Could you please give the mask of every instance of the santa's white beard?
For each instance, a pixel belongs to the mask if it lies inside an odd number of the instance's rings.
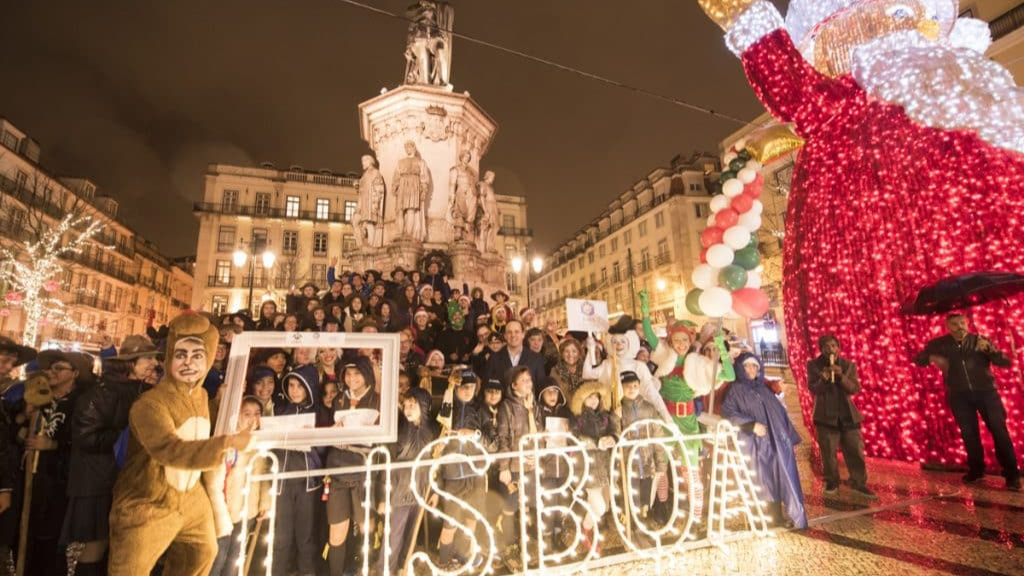
[[[954,130],[973,130],[984,140],[996,146],[1024,153],[1024,92],[1016,86],[1010,73],[1000,65],[969,49],[952,47],[947,42],[934,43],[915,32],[902,32],[874,40],[855,49],[852,56],[852,75],[870,96],[903,107],[910,118],[926,126]]]

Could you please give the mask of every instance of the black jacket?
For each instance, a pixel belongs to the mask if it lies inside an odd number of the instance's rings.
[[[491,354],[486,363],[486,379],[493,379],[502,381],[507,386],[504,375],[513,367],[507,347],[501,350]],[[518,366],[526,366],[529,370],[532,379],[536,387],[546,374],[544,368],[544,359],[524,345],[519,360]],[[508,388],[504,391],[508,394]]]
[[[478,431],[482,430],[485,416],[479,411],[477,405],[473,402],[463,402],[456,397],[453,401],[451,421],[451,431],[467,430]],[[442,465],[443,477],[447,479],[461,479],[475,476],[472,467],[463,461]],[[471,456],[477,456],[481,454],[470,443],[450,442],[442,454],[462,453]]]
[[[958,344],[952,336],[947,335],[931,340],[915,358],[915,363],[919,366],[928,366],[930,356],[939,356],[947,360],[948,368],[943,370],[944,382],[949,391],[957,392],[978,391],[996,391],[994,379],[990,369],[991,364],[1003,367],[1009,367],[1012,361],[1001,352],[992,348],[987,353],[976,350],[978,334],[968,334],[962,344]]]
[[[857,375],[856,365],[845,358],[836,358],[836,364],[842,371],[841,376],[836,376],[834,383],[828,375],[830,360],[823,354],[808,362],[807,369],[808,387],[815,399],[814,404],[813,420],[816,425],[830,426],[834,428],[860,425],[863,417],[849,396],[859,393],[861,388]]]
[[[79,396],[71,421],[72,445],[70,461],[70,480],[68,486],[68,497],[98,496],[111,494],[119,470],[116,464],[113,447],[122,433],[128,426],[130,409],[139,396],[151,387],[145,382],[112,374],[104,376],[102,381]]]

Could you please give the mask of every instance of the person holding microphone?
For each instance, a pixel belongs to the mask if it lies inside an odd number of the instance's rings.
[[[933,363],[942,371],[948,405],[958,425],[967,454],[968,471],[961,480],[966,484],[976,483],[985,476],[985,463],[978,422],[979,413],[992,436],[997,458],[1002,467],[1007,490],[1021,491],[1020,473],[1014,449],[1006,424],[1006,411],[995,385],[990,366],[1009,367],[1012,361],[994,346],[991,340],[981,335],[969,333],[966,316],[955,312],[946,317],[945,324],[948,334],[931,340],[914,359],[916,364],[923,367]]]
[[[840,344],[835,335],[825,334],[818,339],[820,355],[807,364],[808,387],[814,398],[813,418],[822,459],[825,484],[824,493],[828,495],[837,494],[841,482],[836,454],[837,448],[842,451],[850,477],[850,487],[864,497],[875,499],[875,495],[867,486],[867,477],[864,454],[864,443],[860,427],[863,417],[851,399],[861,388],[857,375],[856,365],[850,360],[840,357]]]

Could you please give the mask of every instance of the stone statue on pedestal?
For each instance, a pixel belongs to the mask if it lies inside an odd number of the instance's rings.
[[[478,186],[479,208],[476,235],[478,251],[485,254],[496,250],[496,237],[500,225],[497,201],[493,185],[495,178],[494,171],[486,171]]]
[[[406,55],[406,66],[405,84],[423,84],[450,87],[450,73],[452,49],[452,28],[454,17],[454,9],[445,2],[437,2],[422,0],[408,8],[407,15],[412,22],[408,28]]]
[[[352,222],[356,244],[357,248],[370,247],[380,247],[383,243],[383,229],[378,227],[382,223],[385,193],[385,184],[383,176],[377,168],[375,159],[369,155],[364,155],[361,159],[364,172],[359,181],[358,190],[357,206]]]
[[[433,189],[433,183],[430,170],[427,164],[421,157],[415,143],[407,140],[405,147],[406,157],[399,160],[396,166],[392,183],[393,193],[396,202],[395,211],[399,227],[399,235],[422,242],[426,240],[427,225],[426,221],[427,211]]]
[[[453,229],[452,240],[474,242],[475,235],[474,224],[477,215],[478,203],[478,190],[479,178],[477,173],[470,164],[473,155],[468,151],[463,151],[459,156],[459,163],[451,169],[449,177],[449,216]]]

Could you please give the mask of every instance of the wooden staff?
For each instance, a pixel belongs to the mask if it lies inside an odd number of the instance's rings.
[[[619,373],[616,353],[613,349],[609,355],[611,363],[612,380],[611,403],[613,412],[618,411],[620,415],[620,427],[621,425],[621,412],[622,390],[621,378]],[[624,524],[627,538],[632,540],[631,519],[631,500],[626,471],[626,463],[625,458],[620,458],[619,463],[625,514]],[[609,493],[609,498],[614,497]],[[613,448],[615,451],[619,448]]]
[[[25,479],[18,549],[18,555],[15,574],[19,576],[23,576],[25,572],[26,556],[30,522],[31,502],[33,493],[34,477],[37,470],[39,459],[39,450],[31,450],[26,452]],[[41,408],[37,407],[32,415],[29,429],[37,436],[45,435],[41,429]]]
[[[254,530],[251,535],[247,550],[244,567],[244,574],[248,575],[259,538],[263,525],[265,519],[261,517],[257,519]]]

